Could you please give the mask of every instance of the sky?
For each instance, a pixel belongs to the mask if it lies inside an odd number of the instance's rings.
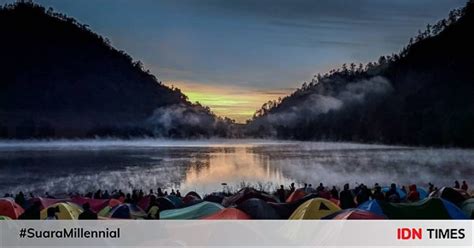
[[[380,56],[398,52],[418,30],[447,16],[450,10],[465,5],[465,0],[270,0],[49,0],[34,0],[36,2],[66,14],[89,26],[93,31],[109,39],[116,48],[125,51],[135,59],[143,62],[146,68],[167,85],[173,85],[181,89],[190,99],[211,107],[216,114],[244,122],[265,102],[287,95],[306,81],[310,81],[315,74],[324,73],[345,63],[365,63],[376,60]],[[13,1],[0,0],[1,4]]]

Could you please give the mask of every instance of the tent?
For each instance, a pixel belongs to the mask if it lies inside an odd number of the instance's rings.
[[[137,205],[142,209],[146,210],[148,209],[153,197],[155,197],[156,200],[156,197],[151,195],[147,195],[145,196],[138,201]]]
[[[192,202],[182,203],[184,204],[180,207],[183,208],[189,207],[203,202],[204,202],[204,200],[198,199],[199,200],[190,201]]]
[[[277,212],[281,219],[288,219],[295,210],[302,204],[308,200],[315,198],[319,197],[318,196],[317,194],[308,194],[302,198],[286,203],[267,203]]]
[[[11,218],[6,216],[0,216],[0,220],[11,220]]]
[[[156,201],[157,201],[158,204],[161,211],[166,210],[173,209],[177,208],[176,207],[172,201],[168,198],[164,197],[158,197]]]
[[[40,208],[43,209],[47,208],[52,205],[61,202],[65,202],[69,200],[70,199],[58,199],[50,198],[34,197],[36,198],[31,198],[29,201],[30,205],[32,205],[36,202],[39,202],[40,204]]]
[[[185,196],[185,197],[189,196],[193,196],[199,199],[202,199],[200,195],[194,191],[192,191],[188,192]]]
[[[168,195],[164,197],[168,199],[173,203],[173,205],[177,208],[178,208],[182,207],[183,203],[183,202],[180,198],[175,195]]]
[[[464,212],[466,216],[472,219],[474,219],[474,198],[470,198],[462,203],[461,206],[462,211]]]
[[[455,204],[459,206],[467,199],[469,198],[469,196],[465,191],[448,187],[444,187],[434,192],[432,192],[429,196],[429,197],[433,197],[442,198]]]
[[[286,200],[286,203],[289,203],[300,199],[307,195],[306,191],[303,189],[298,189],[296,190],[290,194]]]
[[[400,200],[402,200],[406,198],[407,194],[407,193],[402,190],[401,189],[397,187],[396,190],[400,197]],[[386,186],[387,187],[382,187],[382,192],[385,193],[389,191],[390,189],[390,187]],[[421,199],[421,195],[420,193],[420,197]]]
[[[234,208],[225,208],[211,215],[207,216],[201,219],[216,220],[235,220],[252,219],[249,215],[242,211],[238,209]]]
[[[187,195],[183,198],[183,203],[186,205],[191,203],[200,201],[202,199],[190,194],[189,194]]]
[[[257,198],[252,198],[240,203],[236,208],[244,212],[249,215],[252,219],[280,219],[279,215],[274,208],[270,206],[267,202],[261,199]]]
[[[366,220],[383,219],[387,219],[386,216],[377,214],[366,210],[354,208],[342,210],[339,211],[322,218],[323,219],[346,220]]]
[[[391,203],[375,200],[371,200],[364,203],[357,208],[369,211],[377,214],[386,216],[390,219],[466,219],[466,217],[462,211],[455,205],[447,201],[440,198],[427,198],[418,202],[408,203]]]
[[[71,202],[81,206],[86,203],[88,203],[90,206],[91,210],[97,213],[98,212],[108,205],[109,200],[105,199],[94,199],[85,197],[81,197],[77,196],[79,197],[73,197],[71,200]]]
[[[68,202],[61,202],[54,204],[40,211],[40,218],[44,220],[45,219],[47,218],[47,210],[50,208],[57,208],[60,210],[59,211],[56,215],[58,219],[63,220],[67,220],[78,219],[78,216],[83,212],[81,207],[76,204]]]
[[[297,208],[292,214],[289,219],[299,220],[310,219],[320,219],[323,217],[341,210],[339,207],[332,202],[326,199],[322,198],[315,198],[306,201]]]
[[[417,190],[420,196],[420,200],[422,200],[428,197],[429,194],[428,193],[426,190],[420,187],[417,187]]]
[[[277,198],[276,198],[272,195],[268,194],[264,192],[258,191],[252,188],[247,187],[240,190],[235,194],[229,197],[225,197],[223,201],[222,200],[222,205],[226,207],[237,205],[238,205],[249,199],[254,198],[260,199],[267,202],[278,202]]]
[[[224,198],[225,197],[223,193],[222,193],[215,192],[210,194],[206,196],[205,196],[203,200],[206,201],[213,202],[215,203],[222,204],[222,202]]]
[[[113,208],[108,206],[101,210],[98,215],[102,217],[106,217],[118,219],[141,219],[146,217],[146,212],[136,205],[134,204],[124,203],[113,207]]]
[[[203,202],[196,204],[192,206],[178,209],[165,210],[160,212],[160,219],[199,219],[206,216],[213,214],[223,209],[223,206],[216,203],[203,201]]]
[[[9,217],[12,219],[18,219],[18,218],[24,211],[25,210],[12,199],[10,198],[0,198],[0,215]]]

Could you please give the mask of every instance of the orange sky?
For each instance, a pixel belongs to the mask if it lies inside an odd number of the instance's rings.
[[[214,85],[202,84],[191,82],[169,82],[168,85],[173,85],[181,89],[184,94],[186,94],[191,102],[195,102],[197,101],[206,106],[209,106],[214,113],[220,116],[225,116],[235,120],[240,123],[245,123],[246,120],[250,119],[257,109],[259,109],[265,102],[283,97],[290,93],[295,89],[289,89],[269,90],[267,91],[243,87],[230,86],[225,84],[221,85]]]

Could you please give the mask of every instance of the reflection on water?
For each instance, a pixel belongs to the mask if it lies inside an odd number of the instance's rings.
[[[406,184],[413,183],[424,185],[430,182],[440,185],[451,185],[454,180],[468,180],[474,177],[474,151],[458,149],[429,149],[343,143],[244,141],[240,140],[196,141],[191,142],[146,140],[136,141],[90,141],[32,142],[28,143],[8,142],[0,142],[0,193],[23,191],[41,193],[85,192],[99,188],[111,190],[119,188],[127,190],[131,188],[154,189],[158,187],[167,188],[178,188],[185,192],[193,189],[201,194],[223,189],[222,183],[227,183],[229,188],[234,189],[246,184],[269,190],[281,184],[288,185],[292,182],[317,184],[336,185],[340,186],[344,183],[361,183],[372,184],[376,182],[387,184],[394,182]]]

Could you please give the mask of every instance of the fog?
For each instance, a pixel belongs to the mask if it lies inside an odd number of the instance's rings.
[[[322,82],[315,86],[314,91],[310,95],[306,97],[304,101],[292,106],[284,111],[269,114],[265,116],[265,120],[271,125],[296,126],[306,119],[314,118],[319,115],[328,113],[330,111],[336,111],[353,104],[366,102],[368,98],[382,96],[392,91],[393,88],[390,82],[386,78],[379,76],[377,76],[370,79],[344,83],[343,87],[339,87],[336,82],[332,83]]]
[[[418,148],[331,142],[293,142],[262,140],[230,140],[222,139],[191,141],[178,141],[145,139],[130,141],[119,140],[37,141],[19,141],[0,142],[0,193],[24,191],[28,192],[61,194],[78,191],[82,193],[100,188],[110,190],[119,188],[125,190],[135,188],[147,190],[161,187],[165,189],[178,188],[185,192],[193,189],[201,194],[223,190],[222,183],[227,183],[227,188],[236,189],[244,185],[248,185],[267,190],[272,190],[281,184],[288,185],[292,182],[299,184],[308,183],[315,185],[321,182],[328,186],[336,185],[340,187],[345,183],[357,184],[362,182],[371,185],[376,182],[386,185],[392,182],[399,184],[416,183],[421,186],[426,186],[429,181],[439,186],[451,185],[454,180],[471,180],[474,176],[474,150]]]

